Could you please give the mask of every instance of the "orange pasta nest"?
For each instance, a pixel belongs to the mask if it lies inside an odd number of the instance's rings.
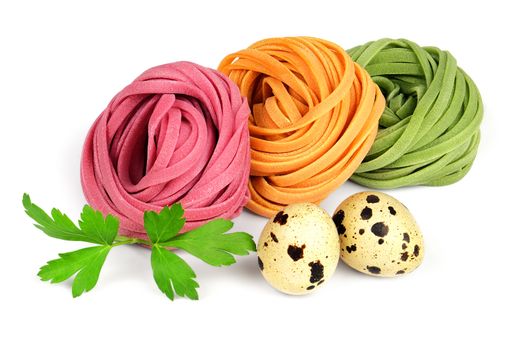
[[[288,204],[302,202],[318,203],[348,179],[363,160],[374,140],[378,129],[378,121],[384,109],[385,101],[380,89],[371,79],[367,72],[352,60],[340,46],[325,40],[307,37],[270,38],[257,42],[246,49],[225,57],[218,68],[239,86],[242,95],[246,96],[252,112],[249,118],[251,153],[251,168],[249,186],[251,198],[247,206],[252,212],[269,217]]]

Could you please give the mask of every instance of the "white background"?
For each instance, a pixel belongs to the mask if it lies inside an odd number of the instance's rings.
[[[523,63],[523,12],[512,2],[437,1],[432,3],[391,1],[273,1],[209,1],[82,2],[50,1],[3,1],[0,7],[1,228],[0,349],[82,349],[101,348],[254,349],[363,349],[524,348],[525,215],[523,177],[524,128]],[[340,264],[333,278],[313,294],[301,297],[284,296],[267,285],[258,271],[255,254],[239,259],[239,263],[229,268],[213,268],[188,257],[198,276],[200,301],[177,299],[172,303],[157,290],[152,278],[147,250],[134,247],[117,248],[109,255],[95,290],[73,300],[69,283],[53,285],[39,281],[36,274],[41,265],[61,252],[77,249],[84,245],[50,239],[34,228],[22,212],[21,193],[29,191],[34,201],[49,210],[54,205],[76,218],[84,202],[79,179],[79,164],[82,141],[89,127],[115,93],[148,67],[172,61],[189,60],[215,68],[223,56],[269,36],[311,35],[331,40],[346,48],[383,37],[405,37],[423,45],[433,45],[451,51],[480,88],[486,109],[478,158],[469,174],[460,183],[440,188],[421,187],[387,191],[408,205],[424,233],[427,254],[421,267],[412,274],[392,279],[368,277]],[[331,213],[340,201],[363,188],[348,182],[321,204]],[[246,212],[235,221],[237,227],[258,236],[266,220]]]

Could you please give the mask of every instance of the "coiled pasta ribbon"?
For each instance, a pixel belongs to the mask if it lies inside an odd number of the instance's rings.
[[[380,39],[347,51],[355,61],[365,67],[374,80],[380,87],[386,98],[387,106],[380,120],[380,129],[370,152],[351,178],[355,182],[369,187],[380,188],[392,188],[414,185],[445,185],[453,183],[464,177],[471,167],[477,152],[480,136],[480,127],[483,111],[482,101],[477,87],[467,74],[457,66],[456,60],[449,52],[433,47],[421,47],[408,40]]]
[[[231,78],[239,87],[242,95],[247,97],[252,112],[249,121],[252,160],[249,187],[251,199],[246,206],[255,213],[269,217],[286,205],[298,202],[319,202],[348,179],[364,158],[375,138],[378,126],[378,120],[383,111],[385,102],[380,90],[364,69],[352,61],[342,48],[332,43],[321,39],[307,37],[270,38],[257,42],[246,49],[226,56],[220,64],[219,69]]]
[[[249,197],[247,185],[249,174],[249,135],[247,126],[249,110],[246,100],[234,83],[218,71],[189,62],[177,62],[150,68],[116,95],[94,123],[86,138],[82,155],[81,172],[82,187],[88,203],[102,212],[116,215],[120,220],[122,234],[134,237],[146,238],[143,222],[144,210],[160,211],[164,206],[179,202],[184,206],[186,223],[182,231],[187,231],[217,217],[232,218],[240,214]]]

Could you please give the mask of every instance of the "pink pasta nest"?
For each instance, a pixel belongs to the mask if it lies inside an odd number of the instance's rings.
[[[159,211],[163,207],[180,202],[185,210],[186,223],[182,231],[187,231],[212,219],[220,217],[230,219],[238,216],[249,199],[248,182],[250,167],[250,153],[248,123],[249,109],[246,98],[242,97],[237,86],[220,72],[188,62],[176,62],[155,67],[146,71],[114,97],[89,130],[83,149],[81,165],[81,180],[84,193],[89,204],[106,214],[115,214],[120,220],[121,233],[128,236],[144,238],[143,213],[147,210]]]

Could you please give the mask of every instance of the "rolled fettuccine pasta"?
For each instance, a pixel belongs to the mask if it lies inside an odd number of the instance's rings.
[[[177,62],[152,68],[146,71],[114,97],[92,126],[87,136],[82,154],[81,171],[82,186],[88,203],[102,212],[116,215],[121,221],[122,234],[145,239],[142,214],[147,210],[159,211],[163,207],[180,201],[185,211],[186,222],[183,232],[217,217],[232,218],[239,214],[249,198],[248,181],[250,160],[248,122],[249,109],[246,98],[242,97],[237,86],[225,76],[217,71],[188,62]]]
[[[480,125],[483,113],[483,107],[479,91],[472,80],[457,64],[455,59],[449,52],[433,47],[421,47],[408,40],[381,39],[352,49],[347,51],[353,59],[367,69],[373,80],[379,85],[387,100],[387,106],[380,120],[380,129],[370,152],[351,178],[355,182],[372,188],[391,188],[414,185],[445,185],[453,183],[463,178],[470,169],[476,156],[480,138]]]
[[[366,71],[352,61],[342,48],[326,40],[307,37],[291,37],[262,40],[241,51],[226,56],[220,64],[219,69],[232,79],[239,87],[242,95],[247,97],[252,113],[249,119],[252,159],[249,186],[251,197],[247,207],[256,213],[269,217],[288,204],[300,202],[311,202],[318,203],[348,179],[364,158],[375,138],[378,126],[378,120],[384,108],[383,96]]]

